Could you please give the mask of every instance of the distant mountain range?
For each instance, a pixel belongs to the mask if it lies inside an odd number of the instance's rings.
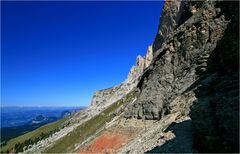
[[[10,139],[26,133],[40,127],[44,125],[58,120],[66,117],[69,116],[77,111],[81,110],[84,107],[31,107],[1,107],[1,142],[6,141]]]
[[[62,112],[65,111],[71,111],[78,110],[83,108],[85,107],[1,107],[1,127],[11,127],[23,125],[27,124],[30,121],[39,115],[43,115],[45,117],[55,117],[59,118],[62,116]]]

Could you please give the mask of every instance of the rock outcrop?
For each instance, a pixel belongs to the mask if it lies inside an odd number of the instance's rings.
[[[152,60],[153,56],[152,46],[149,46],[145,57],[143,57],[139,55],[136,59],[136,63],[131,69],[126,80],[122,83],[114,87],[97,91],[94,94],[92,99],[91,104],[92,107],[96,107],[99,110],[106,107],[111,104],[122,98],[127,94],[134,88],[136,87],[140,77],[145,69],[149,66]]]
[[[176,29],[173,32],[172,37],[169,37],[159,49],[154,52],[154,56],[153,63],[145,71],[141,78],[140,82],[137,84],[140,91],[140,94],[134,106],[126,113],[126,117],[133,117],[143,119],[159,119],[170,111],[169,109],[170,103],[190,87],[206,69],[208,65],[207,62],[210,55],[216,47],[217,41],[221,38],[228,23],[223,15],[218,15],[212,3],[206,2],[204,7],[199,8],[189,19]],[[163,13],[163,17],[169,18],[169,14]],[[175,8],[167,3],[169,8]],[[186,5],[184,1],[181,2]],[[174,5],[176,3],[170,3]]]
[[[145,68],[146,68],[151,64],[153,57],[153,51],[152,46],[148,46],[147,53],[145,59],[144,69]]]
[[[153,51],[154,55],[152,63],[143,73],[137,86],[139,90],[139,95],[134,103],[129,106],[125,113],[125,118],[134,118],[148,120],[159,120],[167,115],[180,112],[182,116],[187,116],[191,114],[194,129],[196,133],[194,142],[197,150],[204,152],[238,152],[239,108],[239,80],[238,76],[239,72],[238,61],[239,56],[238,19],[238,2],[198,1],[187,2],[185,1],[166,1],[164,7],[161,18],[161,23],[159,26],[159,30],[153,45]]]
[[[159,25],[157,34],[153,44],[153,50],[154,52],[161,47],[161,46],[166,40],[171,34],[172,36],[173,31],[180,25],[188,18],[190,17],[192,13],[194,8],[192,8],[191,3],[187,1],[175,0],[173,1],[165,1],[164,8],[163,6],[162,14],[160,18],[160,23]]]

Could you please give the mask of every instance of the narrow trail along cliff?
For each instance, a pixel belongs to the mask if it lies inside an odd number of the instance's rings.
[[[24,147],[24,153],[42,152],[45,153],[69,153],[73,152],[82,153],[160,153],[174,153],[179,152],[183,153],[204,152],[239,152],[239,23],[239,2],[217,1],[185,1],[175,0],[165,2],[161,16],[157,34],[153,44],[147,47],[147,54],[143,57],[139,55],[136,59],[136,64],[132,67],[126,80],[118,85],[107,89],[96,91],[92,99],[91,106],[75,114],[64,121],[59,129],[51,135],[34,144]]]

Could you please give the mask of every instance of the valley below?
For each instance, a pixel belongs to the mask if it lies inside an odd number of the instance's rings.
[[[42,126],[56,121],[67,117],[76,112],[84,108],[79,107],[60,107],[62,108],[54,107],[2,107],[1,110],[1,143],[4,144],[9,140],[16,137],[34,130]]]

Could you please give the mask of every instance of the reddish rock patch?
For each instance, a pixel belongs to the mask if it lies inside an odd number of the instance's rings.
[[[89,145],[83,149],[82,148],[79,152],[79,154],[90,153],[115,153],[116,151],[117,150],[127,143],[132,137],[133,136],[128,133],[130,132],[110,131],[106,131],[90,143],[90,145]]]

